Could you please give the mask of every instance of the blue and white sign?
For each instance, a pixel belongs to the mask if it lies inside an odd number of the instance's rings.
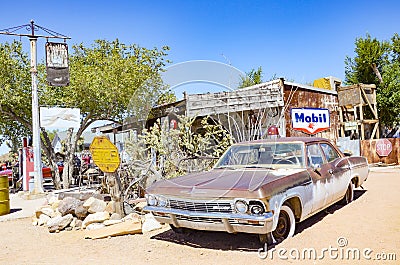
[[[330,128],[330,114],[328,109],[322,108],[291,108],[292,129],[297,130],[310,134],[315,134],[326,130]]]

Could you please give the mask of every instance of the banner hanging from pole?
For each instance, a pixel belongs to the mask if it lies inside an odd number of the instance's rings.
[[[68,53],[68,46],[66,43],[62,43],[46,42],[46,63],[47,81],[50,86],[65,86],[69,85],[69,76]]]

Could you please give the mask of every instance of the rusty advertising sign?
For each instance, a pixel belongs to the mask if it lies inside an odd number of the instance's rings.
[[[120,164],[120,160],[118,150],[116,146],[105,136],[96,136],[93,140],[89,148],[92,155],[93,161],[102,171],[107,173],[111,173],[115,172],[118,168]]]
[[[65,43],[60,43],[46,42],[46,64],[47,80],[50,86],[65,86],[69,85],[69,77],[68,54],[68,45]]]

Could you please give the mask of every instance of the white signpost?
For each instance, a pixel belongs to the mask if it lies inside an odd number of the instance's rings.
[[[295,130],[301,131],[312,135],[326,130],[330,128],[330,114],[328,109],[320,108],[292,108],[291,110],[292,128]]]

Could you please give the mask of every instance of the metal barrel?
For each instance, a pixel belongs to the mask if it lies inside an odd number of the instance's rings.
[[[10,212],[9,190],[9,187],[8,176],[4,175],[6,176],[0,176],[0,216],[2,215],[9,214]]]

